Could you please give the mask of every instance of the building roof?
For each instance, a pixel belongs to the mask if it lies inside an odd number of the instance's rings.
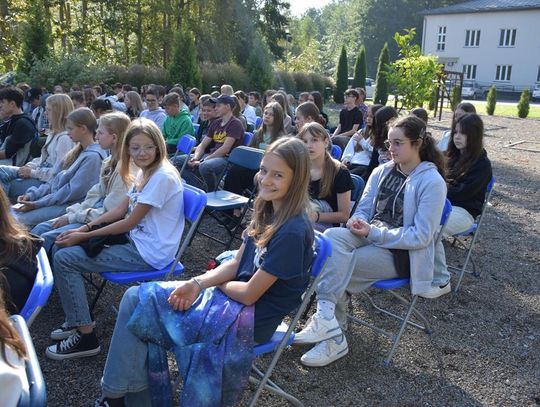
[[[482,12],[512,11],[523,10],[540,9],[540,0],[474,0],[446,7],[425,10],[420,13],[426,15],[453,14],[475,13]]]

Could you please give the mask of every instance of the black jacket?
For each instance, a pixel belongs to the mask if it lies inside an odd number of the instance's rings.
[[[492,177],[492,168],[485,149],[482,153],[477,161],[462,178],[452,183],[448,184],[448,191],[447,196],[453,206],[465,208],[475,219],[481,212],[485,197],[487,186]]]

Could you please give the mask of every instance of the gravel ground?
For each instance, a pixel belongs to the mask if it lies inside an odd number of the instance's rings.
[[[459,294],[446,295],[436,300],[419,300],[418,308],[432,321],[434,332],[429,336],[418,330],[407,330],[390,367],[383,367],[383,360],[389,348],[388,340],[363,327],[351,326],[348,333],[349,355],[328,367],[308,370],[299,363],[300,355],[308,348],[292,348],[285,351],[275,371],[275,380],[309,406],[540,406],[540,287],[539,281],[540,247],[540,153],[506,148],[507,144],[523,140],[539,143],[540,121],[485,116],[486,132],[486,147],[493,164],[497,181],[475,254],[482,276],[478,278],[466,276]],[[114,314],[109,307],[119,302],[124,288],[116,286],[106,288],[96,312],[98,334],[102,340],[102,354],[92,358],[58,362],[46,359],[44,353],[50,330],[62,322],[63,316],[57,294],[53,292],[48,304],[32,326],[32,333],[47,385],[49,406],[90,406],[100,393],[99,383],[114,323]],[[189,271],[201,270],[209,258],[219,253],[220,248],[199,235],[185,256],[184,263]],[[394,326],[373,312],[362,299],[354,299],[354,313],[387,327]],[[288,403],[264,392],[258,405],[281,406]],[[441,122],[432,122],[433,134],[437,137],[451,125],[447,114]],[[451,247],[448,258],[456,264],[463,260],[463,251]],[[521,144],[523,148],[540,150],[540,144]],[[206,221],[202,228],[215,231],[218,226]],[[239,405],[245,405],[251,393],[247,391]],[[386,304],[386,296],[375,294],[375,298]]]

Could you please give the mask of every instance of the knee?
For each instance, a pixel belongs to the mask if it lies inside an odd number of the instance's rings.
[[[139,303],[139,286],[133,286],[128,289],[124,294],[121,301],[119,312],[127,313],[131,314]]]
[[[331,240],[333,244],[335,243],[339,243],[343,241],[350,241],[352,234],[347,228],[339,227],[333,227],[335,228],[330,228],[326,230],[325,229],[324,235],[327,237]]]

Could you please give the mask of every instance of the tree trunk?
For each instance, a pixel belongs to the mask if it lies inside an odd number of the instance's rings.
[[[142,50],[143,46],[142,39],[142,15],[141,0],[137,0],[137,24],[136,31],[137,41],[137,45],[136,60],[138,64],[142,64]]]

